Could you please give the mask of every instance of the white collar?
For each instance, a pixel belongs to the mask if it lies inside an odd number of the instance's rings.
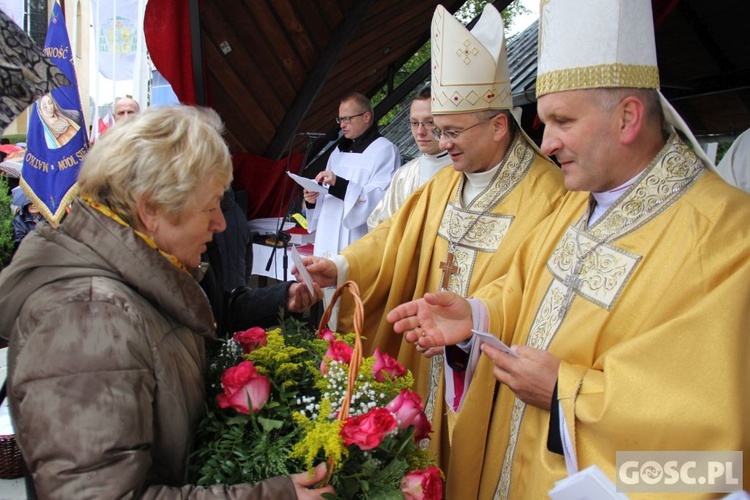
[[[501,164],[500,163],[489,170],[481,172],[465,173],[467,179],[467,183],[470,185],[472,190],[481,190],[487,187],[491,182],[494,176]]]
[[[621,185],[611,190],[603,192],[591,192],[591,196],[595,199],[596,205],[589,218],[588,224],[594,223],[605,212],[626,192],[629,187],[635,183],[636,179],[640,176],[641,172]]]
[[[466,173],[464,174],[467,181],[463,188],[462,199],[464,206],[468,206],[469,203],[485,189],[489,186],[502,163],[502,162],[489,170],[482,172]]]

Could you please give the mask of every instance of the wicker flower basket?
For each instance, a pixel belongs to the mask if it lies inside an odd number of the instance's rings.
[[[352,280],[345,282],[337,288],[333,295],[331,300],[321,317],[318,329],[318,334],[325,328],[327,328],[333,309],[338,300],[347,288],[352,295],[355,303],[353,318],[355,341],[348,373],[346,396],[342,404],[338,417],[339,421],[344,422],[349,416],[351,398],[354,392],[355,384],[363,358],[361,336],[364,318],[364,309],[358,285]],[[325,482],[327,483],[333,474],[334,468],[333,460],[329,459],[327,476]]]
[[[21,452],[16,442],[14,435],[2,435],[0,438],[0,479],[13,479],[23,476],[23,469]]]

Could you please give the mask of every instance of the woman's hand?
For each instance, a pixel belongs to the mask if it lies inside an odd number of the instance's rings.
[[[315,296],[311,296],[309,291],[304,283],[298,282],[292,284],[289,288],[287,294],[287,311],[294,313],[301,313],[307,310],[310,306],[323,298],[323,293],[320,287],[317,283],[313,283],[313,288],[315,292]]]
[[[326,463],[319,463],[313,470],[311,475],[306,472],[289,475],[294,485],[297,494],[297,498],[301,500],[311,500],[322,499],[322,494],[326,493],[331,494],[335,494],[335,490],[330,485],[322,488],[309,488],[323,480],[326,474]]]

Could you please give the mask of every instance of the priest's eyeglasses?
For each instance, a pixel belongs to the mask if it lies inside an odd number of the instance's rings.
[[[487,119],[476,123],[462,130],[442,130],[438,127],[434,127],[431,131],[436,140],[440,141],[443,136],[445,136],[447,140],[453,142],[457,141],[459,136],[469,130],[480,125],[487,123],[499,115],[499,113]]]
[[[411,120],[407,121],[412,129],[418,129],[420,125],[425,128],[426,131],[432,131],[435,126],[433,119],[429,119],[424,121]]]
[[[336,117],[335,120],[337,124],[350,124],[353,118],[364,115],[367,111],[354,115],[341,117]]]

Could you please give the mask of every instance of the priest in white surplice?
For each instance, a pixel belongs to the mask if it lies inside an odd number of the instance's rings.
[[[309,231],[315,231],[314,255],[327,257],[335,255],[341,250],[367,233],[367,218],[382,198],[389,186],[394,172],[401,163],[400,153],[393,143],[379,134],[370,101],[362,94],[350,93],[341,100],[336,120],[340,125],[345,137],[331,154],[325,170],[316,175],[315,181],[330,187],[328,193],[321,197],[316,192],[304,191],[304,198],[308,206],[315,204],[309,220]]]
[[[397,170],[385,195],[373,212],[369,216],[367,223],[371,232],[379,223],[391,217],[403,204],[410,195],[429,180],[442,168],[452,163],[449,153],[440,149],[439,142],[430,131],[435,127],[431,107],[431,96],[430,87],[426,86],[415,95],[411,103],[409,121],[411,132],[419,150],[422,154],[407,163]]]

